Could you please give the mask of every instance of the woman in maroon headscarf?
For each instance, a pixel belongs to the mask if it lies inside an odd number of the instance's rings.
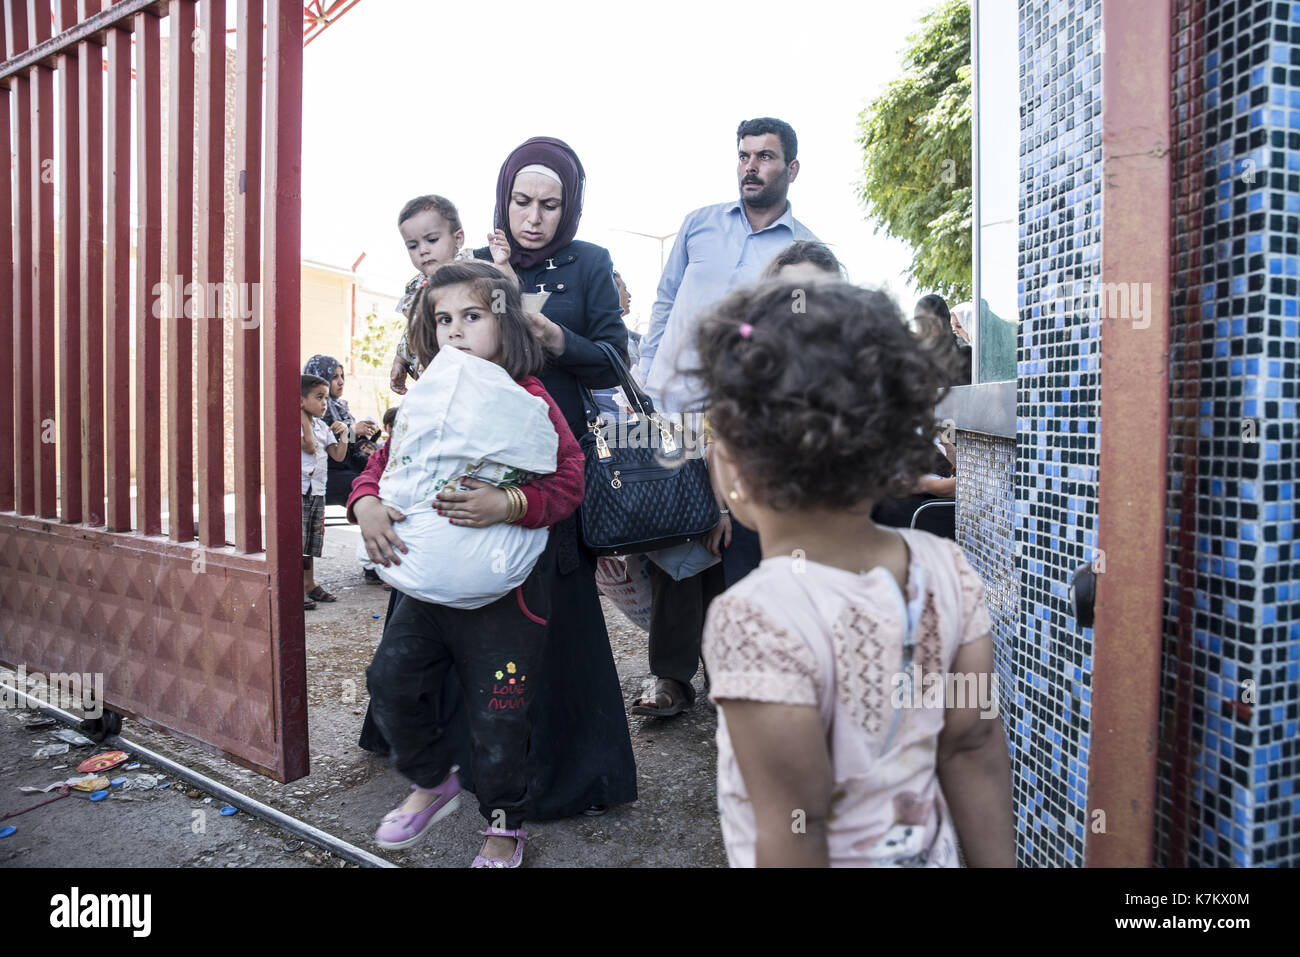
[[[609,252],[602,247],[575,239],[583,205],[586,173],[574,151],[558,138],[533,137],[512,151],[500,169],[494,226],[504,230],[512,251],[510,261],[524,293],[550,292],[534,326],[550,360],[540,379],[560,408],[577,439],[587,430],[581,388],[601,389],[618,385],[616,376],[595,341],[607,341],[626,357],[627,339]],[[579,543],[576,516],[552,528],[550,547],[555,550],[557,571],[543,683],[535,701],[529,766],[535,818],[562,817],[636,799],[635,769],[622,693],[594,580],[596,558]],[[480,258],[491,258],[486,246],[474,252]]]
[[[561,140],[535,136],[511,152],[502,167],[498,180],[495,226],[505,231],[512,251],[510,261],[525,293],[550,292],[541,314],[533,315],[534,329],[547,352],[548,364],[539,378],[560,409],[576,439],[587,430],[581,388],[601,389],[618,385],[616,375],[594,341],[607,341],[626,357],[627,340],[610,255],[604,248],[575,239],[582,208],[586,176],[576,154]],[[530,712],[532,726],[528,770],[532,820],[602,813],[608,806],[636,799],[636,772],[621,689],[594,580],[596,558],[579,543],[576,516],[552,527],[548,548],[554,553],[556,572],[543,672]],[[468,733],[453,674],[440,697],[448,711],[437,717],[462,769],[469,768]],[[366,749],[385,750],[385,745],[368,715],[359,744]],[[401,532],[377,509],[375,533],[398,538]],[[474,251],[479,259],[490,259],[488,246]]]

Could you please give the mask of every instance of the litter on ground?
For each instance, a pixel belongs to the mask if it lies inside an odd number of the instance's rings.
[[[79,746],[94,745],[93,740],[75,731],[68,729],[59,729],[51,733],[55,738],[74,746]]]

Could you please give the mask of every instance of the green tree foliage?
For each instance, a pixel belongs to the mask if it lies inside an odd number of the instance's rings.
[[[386,378],[393,361],[395,347],[405,329],[406,318],[398,312],[382,318],[373,306],[362,320],[362,330],[353,340],[351,354],[358,363],[370,371],[382,373]],[[394,403],[393,394],[385,389],[375,392],[376,402],[381,412],[385,411]]]
[[[393,350],[405,328],[405,317],[398,313],[394,313],[390,316],[381,318],[373,306],[362,321],[363,325],[362,330],[355,338],[352,345],[352,355],[360,363],[377,371],[385,371],[391,366],[393,358]]]
[[[858,197],[877,229],[910,244],[914,255],[907,274],[915,286],[926,292],[934,291],[957,303],[970,298],[972,245],[970,6],[968,0],[949,0],[922,18],[919,31],[909,37],[903,60],[904,73],[859,115],[859,142],[864,154],[864,175],[857,188]]]

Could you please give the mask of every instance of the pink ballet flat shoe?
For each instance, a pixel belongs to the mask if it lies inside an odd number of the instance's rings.
[[[487,858],[477,854],[470,868],[516,868],[520,866],[527,834],[526,830],[522,828],[511,830],[489,827],[482,832],[484,837],[490,837],[497,836],[514,838],[516,842],[515,852],[509,860],[498,858]]]
[[[401,811],[400,806],[386,815],[375,835],[376,842],[381,848],[393,850],[406,848],[418,842],[430,827],[454,811],[460,804],[460,786],[457,774],[453,771],[443,783],[432,789],[426,789],[413,785],[412,790],[435,795],[434,801],[426,808],[415,813]]]

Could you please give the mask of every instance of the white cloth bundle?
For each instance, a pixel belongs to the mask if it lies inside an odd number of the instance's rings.
[[[558,439],[545,399],[527,392],[500,366],[453,348],[442,348],[420,378],[411,385],[394,422],[388,464],[379,484],[380,501],[403,512],[407,518],[393,526],[408,550],[399,564],[387,568],[370,564],[362,542],[357,556],[387,583],[416,599],[458,608],[479,608],[502,597],[525,580],[546,547],[548,531],[499,523],[486,528],[456,526],[437,514],[436,494],[447,484],[458,485],[460,477],[469,476],[494,485],[515,484],[555,471]]]

